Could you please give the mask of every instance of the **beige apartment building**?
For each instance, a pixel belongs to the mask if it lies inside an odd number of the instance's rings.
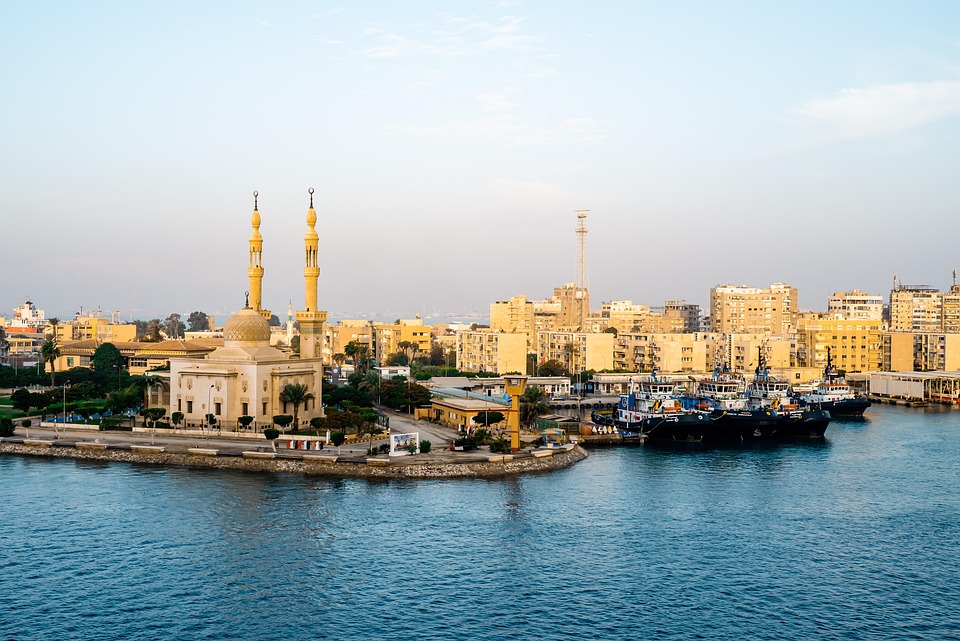
[[[562,331],[545,331],[537,333],[537,356],[540,363],[550,360],[555,360],[561,363],[572,373],[578,373],[590,370],[596,371],[612,369],[614,367],[613,354],[616,337],[611,333],[593,333]]]
[[[826,366],[828,347],[832,358],[833,365],[846,372],[867,372],[880,370],[882,363],[882,321],[878,319],[873,320],[831,317],[818,314],[804,314],[797,320],[796,346],[797,362],[798,366],[822,369]]]
[[[515,373],[526,374],[527,360],[527,335],[522,333],[509,333],[487,329],[483,330],[470,330],[458,332],[456,336],[457,370],[479,373],[483,372],[500,374]]]
[[[335,324],[325,324],[323,328],[323,341],[322,356],[326,365],[332,364],[332,359],[335,354],[344,354],[347,347],[351,342],[367,347],[370,357],[380,363],[390,355],[405,351],[399,346],[403,343],[409,343],[416,346],[414,352],[418,355],[429,354],[432,342],[431,330],[430,326],[424,325],[422,319],[416,318],[389,323],[375,322],[364,320],[342,320]]]
[[[894,332],[932,332],[941,331],[943,318],[942,314],[943,296],[937,289],[925,286],[899,286],[890,292],[889,305],[889,331]]]
[[[521,333],[533,335],[535,329],[534,316],[534,302],[528,300],[526,296],[522,294],[513,297],[506,301],[496,301],[490,305],[490,329],[510,333]]]
[[[129,342],[135,340],[137,333],[135,324],[122,324],[113,322],[109,319],[98,316],[79,316],[69,321],[61,321],[56,327],[56,342],[94,340],[102,343]],[[45,329],[45,333],[53,334],[54,327],[48,324]]]
[[[884,332],[881,337],[881,362],[883,371],[960,371],[960,334],[940,332]]]
[[[649,372],[654,369],[664,373],[693,372],[703,372],[711,369],[718,336],[694,333],[636,333],[630,332],[617,335],[614,351],[614,369],[629,372]]]
[[[883,298],[879,295],[872,295],[857,289],[847,292],[835,292],[828,300],[828,316],[839,317],[851,320],[861,320],[882,321],[883,305]]]
[[[775,283],[768,288],[755,288],[744,286],[719,285],[710,290],[710,309],[711,331],[724,334],[743,333],[761,333],[782,336],[789,333],[798,309],[798,298],[797,289],[781,283]]]

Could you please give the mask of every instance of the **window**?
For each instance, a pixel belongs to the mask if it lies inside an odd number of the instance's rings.
[[[74,358],[72,357],[67,357],[67,366],[69,367],[73,367],[74,365]]]
[[[242,402],[242,415],[247,415],[248,413],[248,403],[244,402],[243,404]]]
[[[215,402],[214,407],[215,405],[215,409],[214,413],[219,416],[221,413],[221,403],[219,402]]]
[[[262,407],[262,415],[265,416],[267,415],[267,402],[263,402]]]
[[[182,399],[178,399],[177,402],[177,411],[181,411],[182,413]]]
[[[187,413],[192,415],[193,411],[193,401],[188,399],[187,404]]]

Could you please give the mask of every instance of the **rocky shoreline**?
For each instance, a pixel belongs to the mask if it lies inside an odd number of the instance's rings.
[[[255,472],[281,472],[336,477],[367,478],[483,478],[534,472],[545,472],[569,466],[587,457],[587,452],[578,445],[568,445],[552,450],[538,450],[511,455],[456,457],[445,454],[390,459],[386,457],[361,458],[264,452],[232,452],[197,448],[181,452],[145,445],[110,445],[7,438],[0,440],[0,454],[46,457],[211,469],[225,469]]]

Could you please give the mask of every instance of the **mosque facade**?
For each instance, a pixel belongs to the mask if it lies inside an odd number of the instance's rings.
[[[317,218],[313,203],[313,189],[309,189],[310,204],[306,219],[308,228],[305,240],[305,310],[296,313],[301,326],[301,345],[299,358],[271,347],[270,310],[262,309],[263,246],[256,192],[251,224],[253,228],[249,241],[250,259],[248,274],[250,285],[246,306],[226,321],[224,328],[224,345],[202,358],[170,358],[170,413],[181,412],[188,425],[199,425],[209,413],[215,416],[222,429],[236,429],[240,416],[252,416],[258,428],[270,424],[274,415],[294,413],[292,405],[281,400],[281,394],[288,384],[304,384],[315,398],[300,406],[298,414],[301,425],[307,424],[312,417],[323,416],[321,398],[323,368],[319,342],[304,338],[302,334],[321,334],[326,312],[317,310],[317,285],[319,274],[317,250],[318,236],[315,227]]]

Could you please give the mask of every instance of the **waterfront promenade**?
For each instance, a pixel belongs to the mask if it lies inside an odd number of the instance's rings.
[[[369,443],[364,440],[353,444],[308,451],[286,448],[286,442],[297,437],[292,435],[279,437],[276,452],[269,442],[254,435],[241,436],[211,431],[208,435],[185,434],[166,429],[142,429],[134,432],[118,431],[74,430],[47,426],[29,429],[18,427],[14,437],[0,439],[0,453],[50,457],[269,472],[294,472],[332,476],[367,477],[465,477],[490,476],[556,469],[572,464],[587,457],[582,449],[572,445],[555,448],[526,449],[514,454],[493,454],[484,450],[465,452],[451,451],[448,447],[455,431],[391,412],[391,433],[419,432],[422,440],[430,440],[434,448],[430,453],[404,456],[367,455]],[[386,438],[372,441],[375,446],[386,443]]]

